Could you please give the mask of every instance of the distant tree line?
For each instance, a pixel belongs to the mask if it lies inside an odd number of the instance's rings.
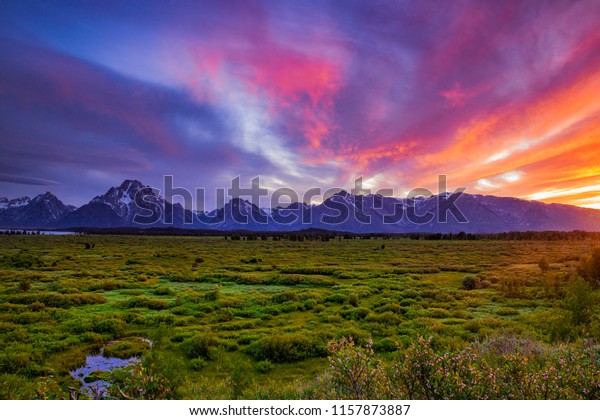
[[[202,236],[221,237],[228,240],[322,241],[364,239],[391,239],[428,240],[459,240],[463,241],[484,240],[529,240],[550,241],[573,240],[600,240],[600,232],[591,232],[578,230],[574,231],[536,231],[489,233],[468,233],[464,232],[450,233],[357,233],[334,231],[319,229],[310,229],[289,232],[283,231],[226,231],[191,229],[173,228],[153,228],[145,229],[128,227],[126,228],[78,228],[73,230],[81,233],[94,234],[121,235],[166,236]]]
[[[5,235],[38,235],[42,234],[38,229],[38,231],[18,230],[2,230],[1,232],[0,230],[0,234]]]

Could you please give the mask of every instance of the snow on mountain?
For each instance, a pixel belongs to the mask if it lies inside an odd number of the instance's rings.
[[[16,208],[26,206],[31,201],[29,197],[23,196],[25,197],[21,197],[10,200],[8,198],[4,197],[0,197],[0,210],[3,210]]]
[[[581,230],[600,231],[600,211],[559,204],[549,204],[512,198],[464,194],[457,196],[447,193],[429,197],[397,198],[378,195],[357,196],[342,190],[326,199],[320,204],[295,203],[270,209],[260,208],[241,198],[233,198],[221,208],[193,213],[180,205],[168,202],[154,190],[137,180],[125,180],[121,185],[109,188],[106,193],[96,196],[87,204],[78,209],[65,205],[51,193],[41,194],[31,199],[24,197],[16,199],[0,198],[0,227],[120,227],[124,226],[145,227],[178,227],[223,230],[286,231],[314,228],[362,233],[373,232],[391,233],[408,232],[457,233],[463,231],[469,233],[488,233],[533,230]],[[139,215],[147,217],[140,225]]]
[[[48,225],[61,219],[74,210],[74,207],[66,205],[50,192],[46,192],[31,199],[27,197],[22,197],[11,200],[5,199],[0,199],[0,225],[11,227],[43,227]]]

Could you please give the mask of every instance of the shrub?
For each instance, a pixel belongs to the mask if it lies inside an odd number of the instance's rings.
[[[166,309],[170,306],[169,302],[162,300],[158,299],[154,299],[143,296],[138,296],[125,302],[125,306],[129,308],[144,308],[156,310],[161,310]]]
[[[345,294],[335,293],[325,297],[325,302],[329,302],[333,303],[344,304],[348,302],[349,297]]]
[[[59,308],[69,308],[73,306],[80,306],[88,304],[98,304],[107,302],[104,296],[98,294],[78,293],[58,294],[60,293],[27,293],[8,297],[7,301],[11,303],[26,304],[31,304],[35,302],[43,303],[46,307]]]
[[[539,260],[538,265],[541,271],[545,272],[549,270],[550,269],[550,265],[546,257],[543,257]]]
[[[189,365],[190,369],[194,371],[201,371],[206,366],[206,362],[202,357],[198,357],[191,360],[190,359]]]
[[[494,318],[483,318],[477,319],[470,320],[464,323],[464,328],[468,331],[474,333],[478,333],[482,329],[486,328],[493,329],[498,328],[502,325],[502,321],[498,319]]]
[[[215,301],[219,299],[220,295],[220,293],[218,289],[214,289],[205,293],[203,297],[205,301]]]
[[[295,292],[291,291],[286,291],[272,296],[272,301],[275,303],[281,303],[291,301],[295,301],[297,300],[297,296]]]
[[[172,289],[167,286],[163,285],[164,286],[160,286],[154,289],[154,294],[158,295],[159,296],[163,296],[174,295],[175,293]]]
[[[269,360],[275,362],[292,362],[323,355],[324,351],[324,347],[320,341],[315,337],[307,334],[273,334],[251,343],[246,349],[249,354],[257,360]]]
[[[345,339],[333,344],[328,372],[331,379],[322,383],[324,397],[331,398],[375,399],[586,399],[597,399],[600,395],[600,372],[597,367],[598,346],[579,349],[558,347],[541,356],[532,353],[522,354],[517,347],[495,358],[480,358],[477,352],[468,348],[463,351],[442,353],[434,350],[431,339],[419,338],[393,360],[386,362],[376,359],[369,347],[362,348]]]
[[[579,279],[569,285],[566,296],[563,300],[563,307],[569,311],[572,324],[577,326],[590,324],[596,303],[596,297],[594,291],[590,285],[581,279]]]
[[[322,267],[297,267],[293,268],[285,268],[280,270],[280,273],[285,274],[294,274],[315,275],[335,275],[339,274],[339,270],[334,268]]]
[[[264,361],[259,361],[256,365],[256,370],[258,373],[265,374],[270,372],[274,369],[274,365],[268,360],[262,360]]]
[[[96,317],[93,321],[91,325],[92,331],[99,334],[106,334],[112,337],[118,337],[123,333],[125,325],[124,321],[120,319],[112,318]]]
[[[519,298],[523,297],[524,291],[525,283],[522,279],[518,278],[503,278],[500,283],[500,289],[506,297]]]
[[[44,310],[45,308],[45,304],[41,302],[35,301],[30,304],[30,310],[34,312],[38,312]]]
[[[515,309],[511,308],[500,308],[496,313],[501,316],[507,316],[518,315],[519,313],[519,311]]]
[[[143,366],[142,363],[137,363],[126,368],[113,371],[111,375],[111,385],[107,392],[107,397],[112,399],[145,400],[154,400],[172,398],[175,396],[175,388],[171,382],[162,374],[156,371],[154,367]]]
[[[211,351],[219,342],[211,335],[198,333],[186,339],[181,343],[180,347],[186,356],[191,359],[201,358],[210,359]]]
[[[251,257],[253,258],[249,258],[245,259],[243,258],[239,261],[245,264],[255,264],[261,262],[262,260],[255,257]]]
[[[402,292],[402,296],[405,298],[411,299],[415,299],[419,297],[420,296],[418,292],[412,289],[407,289]]]
[[[404,307],[408,307],[413,305],[416,304],[416,300],[411,298],[407,298],[400,301],[400,305]]]
[[[31,288],[31,281],[27,279],[21,279],[19,282],[19,287],[22,292],[28,292]]]
[[[111,343],[104,348],[103,355],[107,357],[115,357],[125,359],[142,356],[146,351],[150,349],[150,344],[138,337],[131,337]]]
[[[600,287],[600,248],[595,248],[592,252],[591,256],[583,260],[580,265],[579,270],[580,275],[587,281],[596,287]]]
[[[328,344],[327,349],[332,355],[328,357],[329,365],[329,371],[333,388],[333,394],[330,398],[369,399],[380,399],[383,393],[382,387],[385,386],[385,378],[381,362],[375,358],[371,339],[364,348],[355,345],[354,341],[351,336],[349,339],[344,338],[338,341],[333,341]]]
[[[470,275],[464,276],[461,282],[462,288],[466,290],[472,290],[481,288],[481,281],[479,277]]]

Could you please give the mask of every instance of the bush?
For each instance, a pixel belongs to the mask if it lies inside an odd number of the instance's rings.
[[[579,272],[582,277],[591,284],[595,287],[600,287],[600,248],[595,248],[592,252],[591,256],[583,260],[580,265]]]
[[[348,340],[344,338],[338,341],[333,341],[328,344],[327,348],[332,355],[328,358],[329,362],[329,371],[333,388],[333,393],[332,398],[368,399],[374,400],[381,399],[383,392],[383,386],[385,386],[385,378],[381,362],[374,358],[374,353],[370,339],[365,348],[356,346],[351,336]]]
[[[569,285],[566,296],[563,300],[563,307],[569,311],[572,324],[577,326],[582,325],[588,325],[590,322],[594,313],[594,309],[596,306],[596,297],[593,289],[588,283],[580,279],[579,279]]]
[[[31,304],[35,302],[43,303],[46,307],[59,308],[69,308],[75,306],[80,306],[88,304],[100,304],[106,302],[106,298],[100,294],[77,293],[60,294],[58,293],[27,293],[8,297],[7,301],[11,303],[22,304]]]
[[[525,282],[519,278],[504,278],[500,283],[500,289],[506,297],[519,298],[523,297],[524,293]]]
[[[461,282],[462,288],[466,290],[472,290],[481,288],[481,281],[479,277],[470,275],[464,276]]]
[[[132,357],[138,357],[143,355],[146,351],[150,349],[150,344],[138,337],[130,337],[128,338],[111,343],[104,348],[103,355],[107,357],[114,357],[124,359],[128,359]]]
[[[325,298],[325,302],[329,302],[334,303],[343,304],[347,303],[349,298],[347,295],[343,294],[336,293],[328,296]]]
[[[499,308],[496,313],[501,316],[507,316],[518,315],[519,313],[519,311],[515,309],[511,308]]]
[[[405,298],[414,299],[418,298],[420,296],[419,293],[412,289],[407,289],[402,292],[402,296]]]
[[[546,257],[542,257],[538,263],[538,265],[541,271],[545,272],[549,270],[550,269],[550,265]]]
[[[190,359],[189,365],[190,369],[194,371],[201,371],[206,366],[206,362],[202,357],[198,357],[191,360]]]
[[[211,335],[198,333],[188,338],[181,343],[180,347],[186,356],[191,359],[201,358],[206,359],[210,359],[211,351],[218,343],[217,339]]]
[[[253,342],[245,349],[249,354],[257,360],[269,360],[275,362],[292,362],[302,360],[313,357],[324,355],[324,347],[322,343],[313,336],[306,334],[274,334]]]
[[[160,296],[165,296],[174,295],[175,293],[172,289],[167,286],[163,285],[164,286],[160,286],[154,289],[154,294]]]
[[[22,292],[28,292],[31,288],[31,284],[30,280],[26,279],[21,279],[19,282],[19,287]]]
[[[129,308],[144,308],[156,310],[161,310],[166,309],[170,306],[169,302],[162,300],[158,299],[154,299],[143,296],[138,296],[125,302],[125,306]]]
[[[125,327],[125,323],[122,319],[110,318],[96,317],[93,321],[91,325],[92,331],[99,334],[106,334],[112,337],[116,337],[121,336],[123,332]]]
[[[282,303],[290,301],[295,301],[297,300],[297,296],[295,292],[291,291],[286,291],[272,296],[272,301],[275,303]]]
[[[258,373],[265,374],[270,372],[274,369],[274,365],[268,360],[264,360],[259,362],[256,364],[256,370]]]
[[[468,348],[460,352],[438,352],[433,348],[431,340],[420,338],[389,362],[376,359],[369,346],[362,348],[345,339],[332,343],[329,347],[332,353],[328,371],[330,380],[322,382],[322,398],[377,399],[557,399],[597,399],[600,395],[600,372],[597,367],[598,347],[576,348],[557,347],[542,355],[525,355],[516,350],[493,358],[480,357],[477,351]]]

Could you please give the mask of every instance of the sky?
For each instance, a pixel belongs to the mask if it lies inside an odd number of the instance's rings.
[[[465,186],[467,193],[517,197],[600,209],[600,3],[596,0],[566,1],[293,1],[29,1],[4,1],[0,10],[0,196],[15,197],[51,191],[68,204],[81,205],[126,179],[136,179],[160,189],[165,175],[172,175],[176,187],[206,189],[209,208],[216,188],[227,188],[237,176],[246,187],[256,175],[265,189],[291,188],[301,193],[311,188],[351,188],[359,176],[370,189],[391,188],[399,198],[415,187],[438,192],[437,175],[447,175],[449,190]]]

